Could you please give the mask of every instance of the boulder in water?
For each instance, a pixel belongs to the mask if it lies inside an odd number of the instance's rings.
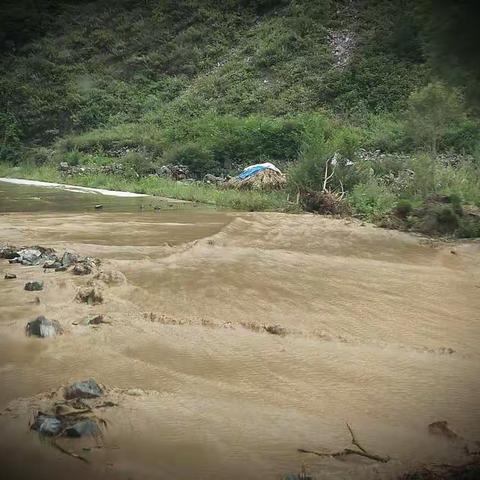
[[[67,268],[74,264],[78,261],[78,255],[72,252],[66,251],[65,251],[63,255],[61,260],[61,264],[63,267],[67,267]]]
[[[40,262],[42,255],[42,250],[35,248],[26,248],[18,251],[20,259],[20,263],[27,265],[36,265]]]
[[[67,400],[71,399],[82,398],[95,398],[99,397],[103,395],[103,390],[94,379],[91,378],[86,380],[76,382],[66,388],[64,396]]]
[[[61,432],[62,428],[62,423],[59,419],[54,416],[41,414],[39,411],[31,427],[32,429],[37,431],[41,434],[47,436],[57,436]]]
[[[52,337],[63,333],[63,329],[57,320],[49,320],[43,316],[39,316],[34,320],[27,323],[26,328],[26,334],[30,336],[34,335],[43,338],[48,337]]]
[[[66,427],[65,434],[67,436],[76,438],[88,436],[96,436],[102,433],[101,432],[96,422],[90,419],[85,419],[79,421],[67,428]]]
[[[31,282],[27,282],[24,287],[25,290],[28,291],[39,291],[43,290],[44,282],[42,281],[33,281]]]
[[[0,258],[8,259],[9,260],[17,258],[19,255],[16,247],[8,245],[7,245],[0,247]]]

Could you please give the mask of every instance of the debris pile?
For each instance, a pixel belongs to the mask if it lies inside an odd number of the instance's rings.
[[[286,184],[286,177],[275,165],[268,163],[257,164],[247,167],[236,177],[229,180],[225,185],[228,188],[233,188],[241,190],[255,190],[270,191],[282,189]]]
[[[160,167],[157,171],[157,175],[162,177],[169,178],[175,180],[184,180],[190,177],[190,172],[188,166],[184,165],[176,164],[168,164]]]
[[[101,408],[117,406],[117,404],[104,399],[104,389],[93,378],[85,380],[76,382],[64,389],[63,398],[50,400],[47,407],[34,413],[33,420],[30,424],[30,429],[36,431],[43,437],[50,437],[53,446],[62,452],[80,460],[88,462],[86,458],[67,450],[56,441],[62,437],[77,438],[93,438],[98,442],[103,436],[102,428],[106,428],[106,421],[97,415],[95,411]]]

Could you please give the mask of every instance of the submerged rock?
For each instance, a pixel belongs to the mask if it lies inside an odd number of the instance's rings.
[[[80,302],[86,303],[90,305],[94,305],[99,304],[103,302],[103,296],[100,290],[96,287],[87,287],[80,288],[76,296],[76,300]]]
[[[71,385],[65,389],[65,393],[64,395],[66,399],[87,398],[95,398],[99,397],[103,395],[103,390],[97,383],[94,379],[91,378],[86,380],[76,382]]]
[[[34,422],[31,427],[32,429],[37,431],[41,434],[47,436],[57,436],[61,432],[62,428],[62,423],[59,419],[54,416],[46,415],[42,414],[39,412]]]
[[[26,328],[26,334],[30,336],[34,335],[43,338],[48,337],[52,337],[63,333],[63,330],[59,322],[55,320],[49,320],[43,316],[39,316],[34,320],[27,323]]]
[[[7,279],[14,279],[18,277],[14,274],[10,273],[6,273],[4,278]]]
[[[430,434],[435,435],[442,436],[451,440],[457,439],[458,435],[452,430],[450,428],[447,421],[437,421],[428,425],[428,430]]]
[[[28,291],[39,291],[43,290],[44,282],[42,281],[33,281],[31,282],[27,282],[24,287],[25,290]]]
[[[101,432],[97,424],[94,420],[88,419],[84,419],[86,420],[81,420],[69,427],[65,429],[65,436],[77,438],[87,436],[96,436],[102,433]]]

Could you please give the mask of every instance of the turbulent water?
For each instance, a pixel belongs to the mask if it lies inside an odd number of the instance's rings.
[[[355,222],[305,215],[232,213],[143,197],[120,198],[0,183],[0,244],[39,245],[100,257],[103,269],[122,272],[127,281],[103,287],[104,303],[92,307],[75,301],[76,290],[91,279],[66,272],[45,272],[39,267],[19,266],[0,259],[0,464],[8,478],[203,479],[279,479],[302,468],[317,478],[392,478],[420,463],[463,461],[462,444],[428,434],[427,424],[445,419],[458,434],[469,441],[480,439],[480,254],[479,243],[440,243]],[[43,443],[28,427],[35,399],[72,381],[91,377],[104,385],[132,392],[121,406],[104,412],[108,425],[101,448],[86,451],[90,464],[83,463]],[[359,457],[325,458],[297,452],[298,448],[328,452],[351,446],[346,421],[352,426],[364,448],[392,459],[384,465]],[[26,338],[25,323],[39,315],[60,321],[66,333],[53,339]],[[92,314],[104,314],[112,323],[95,327],[76,325]],[[43,279],[45,286],[42,292],[23,291],[24,282]],[[280,325],[282,335],[269,334],[264,327]],[[2,280],[6,272],[17,274],[17,280]],[[95,203],[103,203],[103,210],[94,210]]]

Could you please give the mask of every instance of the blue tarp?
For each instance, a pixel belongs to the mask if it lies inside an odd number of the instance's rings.
[[[253,176],[260,172],[265,170],[269,168],[268,167],[257,165],[253,165],[255,166],[248,167],[244,170],[238,175],[238,178],[242,180]]]
[[[277,168],[272,164],[268,162],[261,164],[250,165],[252,166],[247,167],[239,174],[237,178],[241,180],[243,180],[251,177],[265,170],[270,169],[280,173],[280,170]]]

